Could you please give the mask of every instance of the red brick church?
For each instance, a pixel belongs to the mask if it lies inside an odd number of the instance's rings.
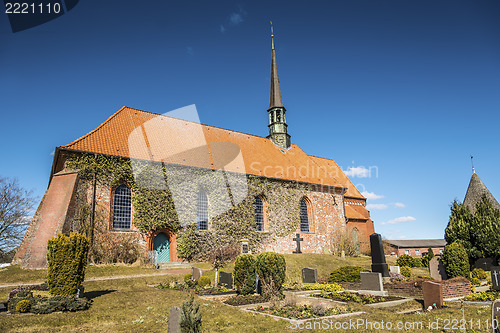
[[[79,156],[112,157],[129,161],[137,160],[169,166],[182,167],[205,172],[223,171],[224,183],[231,185],[231,177],[238,175],[264,185],[250,189],[238,201],[252,203],[252,214],[240,218],[230,212],[237,206],[235,194],[228,196],[233,205],[225,208],[215,207],[221,192],[188,183],[182,194],[190,198],[182,209],[174,202],[178,217],[182,214],[200,232],[214,230],[231,233],[215,223],[217,216],[226,214],[232,223],[245,223],[256,237],[249,239],[252,252],[269,250],[281,253],[291,253],[297,248],[293,239],[298,232],[303,240],[301,245],[302,253],[333,253],[340,233],[347,232],[360,252],[369,251],[369,235],[374,233],[374,224],[366,207],[366,200],[340,168],[334,160],[308,155],[298,146],[292,143],[287,129],[286,110],[282,102],[273,40],[272,44],[270,105],[267,111],[269,135],[265,138],[127,107],[123,107],[92,131],[71,143],[56,148],[48,188],[13,260],[25,268],[46,268],[46,246],[48,239],[60,232],[69,233],[80,228],[83,220],[96,224],[96,218],[84,220],[81,216],[84,207],[90,207],[94,216],[96,207],[100,207],[108,238],[100,239],[116,239],[128,237],[144,251],[155,251],[157,262],[180,262],[177,249],[178,235],[186,225],[174,230],[168,223],[146,231],[141,227],[148,222],[140,220],[134,198],[136,194],[129,181],[99,182],[69,165],[68,161]],[[216,163],[221,158],[229,163]],[[248,238],[243,231],[241,238]],[[199,146],[196,142],[206,143]]]

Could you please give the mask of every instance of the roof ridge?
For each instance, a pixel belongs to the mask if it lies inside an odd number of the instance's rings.
[[[121,112],[126,108],[129,108],[126,106],[122,106],[122,107],[109,117],[102,123],[100,125],[90,132],[71,142],[65,145],[61,146],[62,147],[66,147],[75,144],[80,141],[89,136],[98,130],[106,124],[113,118]]]

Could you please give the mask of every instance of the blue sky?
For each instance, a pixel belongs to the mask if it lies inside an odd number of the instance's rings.
[[[12,34],[6,15],[0,13],[0,108],[2,115],[0,176],[17,178],[22,186],[33,190],[40,200],[47,186],[54,147],[66,144],[91,131],[123,105],[158,113],[162,113],[195,103],[202,123],[262,136],[267,136],[267,109],[269,101],[270,46],[270,20],[274,22],[277,59],[283,100],[292,141],[309,154],[333,159],[350,174],[354,184],[367,195],[376,231],[389,239],[442,238],[448,220],[450,203],[455,199],[463,200],[471,174],[470,154],[474,155],[476,171],[495,197],[500,197],[498,132],[500,100],[500,0],[463,1],[423,0],[261,1],[128,1],[122,0],[82,1],[73,10],[50,22],[28,30]]]

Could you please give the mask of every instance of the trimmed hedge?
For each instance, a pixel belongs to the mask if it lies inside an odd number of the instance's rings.
[[[253,293],[256,287],[255,272],[255,258],[250,254],[244,254],[237,257],[235,262],[234,271],[234,283],[237,290],[238,294],[244,295],[248,295]]]
[[[351,282],[359,282],[361,278],[360,277],[360,272],[369,272],[369,270],[363,268],[358,266],[343,266],[331,272],[328,278],[328,283]]]
[[[408,278],[412,276],[412,272],[411,268],[407,266],[402,266],[404,267],[400,267],[400,271],[401,275],[402,275]]]
[[[413,267],[415,266],[415,262],[414,258],[409,255],[405,254],[402,254],[397,260],[397,265],[401,267],[405,266],[408,267]]]
[[[442,259],[447,275],[449,279],[460,276],[464,277],[469,278],[470,274],[469,258],[467,252],[462,244],[454,242],[454,243],[445,246],[442,257]]]
[[[211,282],[210,278],[207,276],[201,276],[198,281],[198,285],[203,288],[207,286],[210,286]]]
[[[77,233],[73,233],[68,237],[59,232],[59,235],[49,240],[47,247],[47,254],[48,266],[47,277],[50,293],[53,295],[75,295],[79,287],[84,280],[85,269],[87,264],[88,242],[85,236]]]
[[[265,252],[258,255],[255,262],[255,270],[262,282],[263,296],[282,296],[282,288],[286,275],[286,264],[285,257],[280,254],[272,252]]]

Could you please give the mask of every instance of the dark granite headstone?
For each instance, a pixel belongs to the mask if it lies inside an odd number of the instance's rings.
[[[303,283],[310,283],[314,284],[317,283],[317,269],[307,268],[303,268],[302,271],[302,279]]]
[[[427,310],[429,306],[439,308],[443,307],[443,298],[442,287],[441,283],[430,281],[424,281],[422,284],[422,288],[424,299],[424,306]]]
[[[491,271],[492,289],[495,290],[500,290],[500,266],[491,266]],[[499,324],[500,326],[500,323]]]
[[[492,321],[491,321],[493,328],[493,332],[496,333],[500,333],[500,299],[498,299],[494,301],[492,305]]]
[[[492,258],[480,258],[475,262],[474,267],[476,268],[480,268],[486,271],[491,271],[491,266],[495,265],[494,264],[494,259]]]
[[[256,292],[261,295],[262,295],[262,283],[257,273],[256,276]]]
[[[202,269],[193,266],[192,269],[192,280],[196,282],[198,282],[199,278],[203,275]]]
[[[232,273],[225,272],[221,271],[220,274],[220,279],[219,283],[222,285],[226,285],[224,286],[228,289],[233,289],[233,282]]]
[[[377,272],[382,274],[382,277],[389,277],[389,271],[388,266],[385,259],[385,255],[381,235],[379,234],[375,233],[370,235],[371,255],[372,259],[372,263],[371,267],[373,272]]]
[[[434,257],[430,260],[429,265],[429,269],[430,275],[434,280],[439,281],[446,280],[447,276],[444,265],[443,266],[442,260],[438,257]]]
[[[181,308],[179,307],[173,306],[175,307],[171,307],[169,314],[168,323],[168,333],[181,333],[180,322]]]

